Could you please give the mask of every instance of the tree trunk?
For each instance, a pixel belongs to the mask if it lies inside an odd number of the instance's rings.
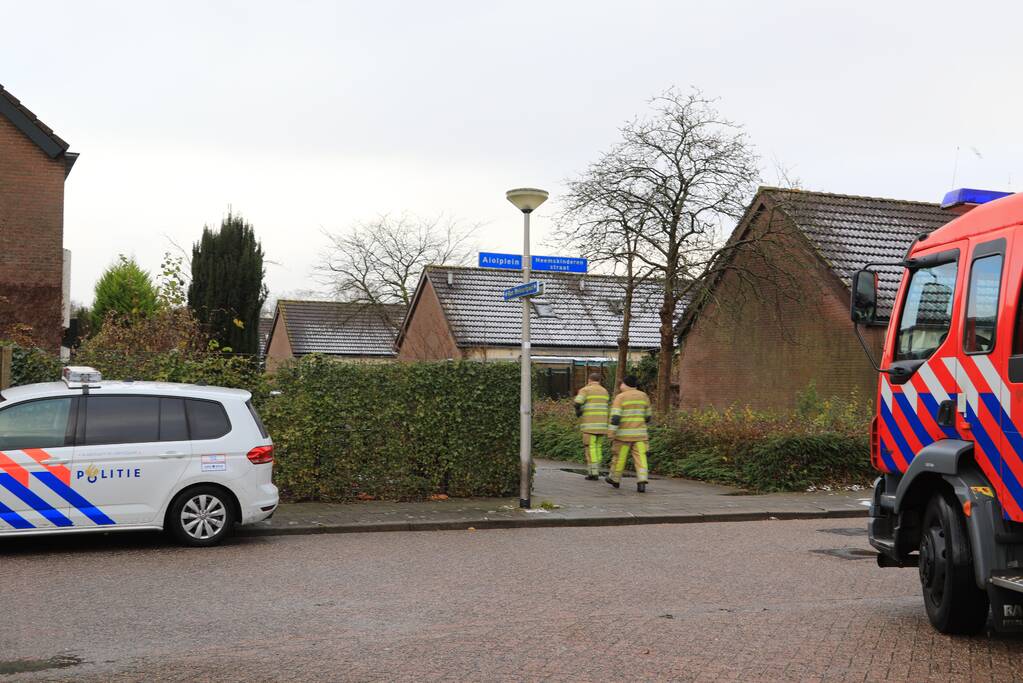
[[[672,365],[674,346],[674,315],[676,304],[673,287],[670,278],[665,283],[664,301],[660,310],[660,348],[658,360],[658,371],[655,403],[658,414],[665,414],[670,410]]]
[[[618,340],[618,352],[615,379],[613,387],[616,392],[624,379],[628,358],[630,339],[630,329],[632,313],[632,302],[635,285],[632,275],[632,270],[630,265],[623,306],[623,319],[621,331]]]

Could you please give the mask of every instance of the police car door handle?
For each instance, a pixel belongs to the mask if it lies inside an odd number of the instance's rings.
[[[51,458],[41,461],[40,465],[41,464],[47,466],[61,465],[66,464],[70,462],[70,458],[51,457]]]
[[[181,457],[185,455],[185,453],[180,451],[168,451],[160,453],[160,457]]]

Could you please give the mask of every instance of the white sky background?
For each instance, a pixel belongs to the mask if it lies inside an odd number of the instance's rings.
[[[274,295],[315,288],[310,271],[325,243],[321,229],[339,230],[383,212],[444,213],[486,225],[478,239],[483,250],[517,252],[521,249],[521,216],[504,198],[505,189],[526,185],[547,188],[555,201],[564,181],[616,141],[618,125],[645,109],[647,98],[672,85],[696,85],[719,99],[721,112],[744,125],[763,158],[766,183],[776,182],[775,160],[789,168],[806,189],[934,201],[951,188],[956,145],[960,146],[957,186],[1013,190],[1023,185],[1023,38],[1023,2],[606,2],[453,2],[57,2],[0,0],[0,82],[82,154],[66,184],[65,246],[73,250],[72,297],[91,302],[94,281],[120,251],[155,272],[172,239],[189,247],[205,224],[218,224],[230,205],[254,225],[269,259],[268,284]],[[541,246],[556,205],[552,200],[535,214],[534,254],[558,252]]]

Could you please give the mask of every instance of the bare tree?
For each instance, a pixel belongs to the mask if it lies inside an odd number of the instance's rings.
[[[660,342],[656,402],[660,412],[670,408],[671,378],[679,305],[702,292],[702,288],[724,269],[734,266],[733,252],[749,245],[754,238],[724,240],[725,228],[741,216],[759,178],[758,158],[740,127],[718,115],[713,102],[695,90],[686,94],[672,88],[651,101],[652,113],[623,125],[621,142],[601,161],[606,167],[606,190],[629,216],[644,216],[635,250],[636,261],[653,270],[664,285],[660,312]]]
[[[342,233],[325,233],[329,242],[316,269],[319,279],[343,300],[372,305],[399,303],[409,305],[422,270],[428,265],[437,264],[460,265],[466,263],[471,255],[470,242],[479,225],[464,226],[455,219],[442,216],[435,219],[422,219],[404,213],[396,217],[382,215],[371,221],[357,224],[349,231]]]
[[[616,273],[623,273],[622,323],[617,341],[617,358],[615,379],[613,386],[617,387],[623,380],[629,357],[633,301],[636,290],[654,272],[652,268],[639,260],[639,251],[645,244],[641,237],[647,221],[653,216],[648,208],[628,200],[621,191],[622,177],[616,151],[605,154],[578,178],[567,183],[567,192],[562,200],[563,208],[556,220],[557,226],[554,238],[558,243],[571,245],[575,251],[597,265],[607,264]]]

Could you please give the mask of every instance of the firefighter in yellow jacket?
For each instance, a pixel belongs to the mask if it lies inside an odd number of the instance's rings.
[[[648,478],[647,454],[649,443],[647,427],[652,415],[650,399],[645,393],[636,388],[637,380],[634,376],[626,376],[612,404],[608,436],[612,441],[612,464],[609,474],[605,480],[615,488],[619,488],[626,460],[631,453],[634,463],[637,481],[637,492],[645,493]]]
[[[581,431],[587,468],[586,480],[598,480],[600,467],[603,457],[602,441],[606,439],[608,427],[608,415],[609,393],[601,384],[601,376],[598,372],[589,375],[587,384],[581,388],[574,400],[576,414],[579,419],[579,427]]]

